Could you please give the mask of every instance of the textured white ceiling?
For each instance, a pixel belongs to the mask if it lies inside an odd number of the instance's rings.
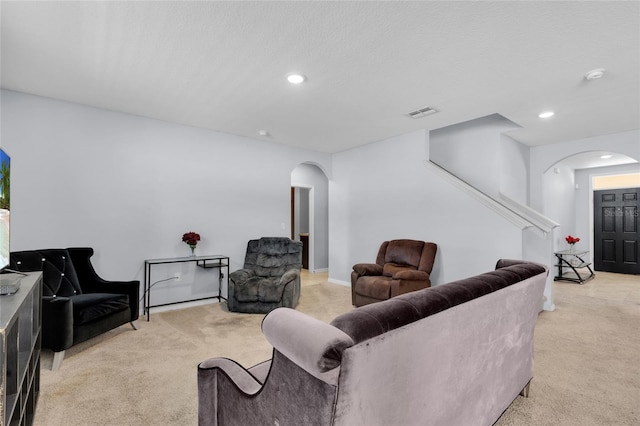
[[[640,2],[600,1],[353,2],[1,2],[1,84],[3,88],[260,139],[258,130],[267,130],[271,141],[327,152],[336,152],[418,129],[431,130],[498,112],[522,127],[509,133],[514,139],[529,145],[541,145],[640,128]],[[430,104],[441,112],[421,119],[410,119],[404,114]],[[306,84],[291,86],[284,77],[294,70],[308,75]],[[593,68],[606,68],[605,77],[588,83],[583,75]],[[557,112],[550,120],[540,120],[536,114],[550,108]]]

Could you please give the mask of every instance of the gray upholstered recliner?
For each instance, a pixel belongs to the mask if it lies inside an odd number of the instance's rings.
[[[300,295],[300,274],[302,259],[302,243],[288,238],[276,237],[264,237],[257,240],[249,240],[247,247],[244,268],[233,272],[229,276],[228,298],[227,302],[229,310],[234,312],[257,313],[267,313],[276,308],[281,307],[296,308]]]

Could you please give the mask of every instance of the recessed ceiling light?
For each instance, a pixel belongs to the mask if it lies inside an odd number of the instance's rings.
[[[259,130],[258,134],[263,137],[269,137],[270,135],[270,133],[266,130]]]
[[[555,113],[552,111],[546,111],[539,114],[540,119],[541,118],[547,118],[552,117]]]
[[[287,75],[287,79],[290,83],[295,84],[300,84],[306,81],[306,76],[296,73],[292,73]]]
[[[600,158],[603,159],[608,159],[612,157],[612,155],[610,154],[603,154],[605,155],[601,155]]]

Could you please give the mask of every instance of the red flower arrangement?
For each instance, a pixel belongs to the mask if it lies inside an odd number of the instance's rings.
[[[199,234],[194,232],[188,232],[182,235],[182,241],[189,245],[192,248],[196,246],[198,241],[201,239]]]
[[[570,235],[568,235],[565,239],[568,244],[573,245],[580,241],[580,238],[578,237],[574,237]]]

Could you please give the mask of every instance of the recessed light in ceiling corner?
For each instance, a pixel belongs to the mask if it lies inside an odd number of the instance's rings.
[[[554,116],[555,113],[552,111],[547,111],[540,113],[538,116],[541,118],[549,118],[553,116]]]
[[[436,113],[440,111],[430,106],[427,106],[422,108],[410,112],[405,115],[409,117],[409,118],[413,118],[415,119],[425,117]]]
[[[305,75],[297,73],[291,73],[287,75],[287,79],[290,83],[295,84],[300,84],[306,81],[307,79]]]
[[[261,137],[271,137],[270,133],[266,130],[259,130],[258,133]]]

